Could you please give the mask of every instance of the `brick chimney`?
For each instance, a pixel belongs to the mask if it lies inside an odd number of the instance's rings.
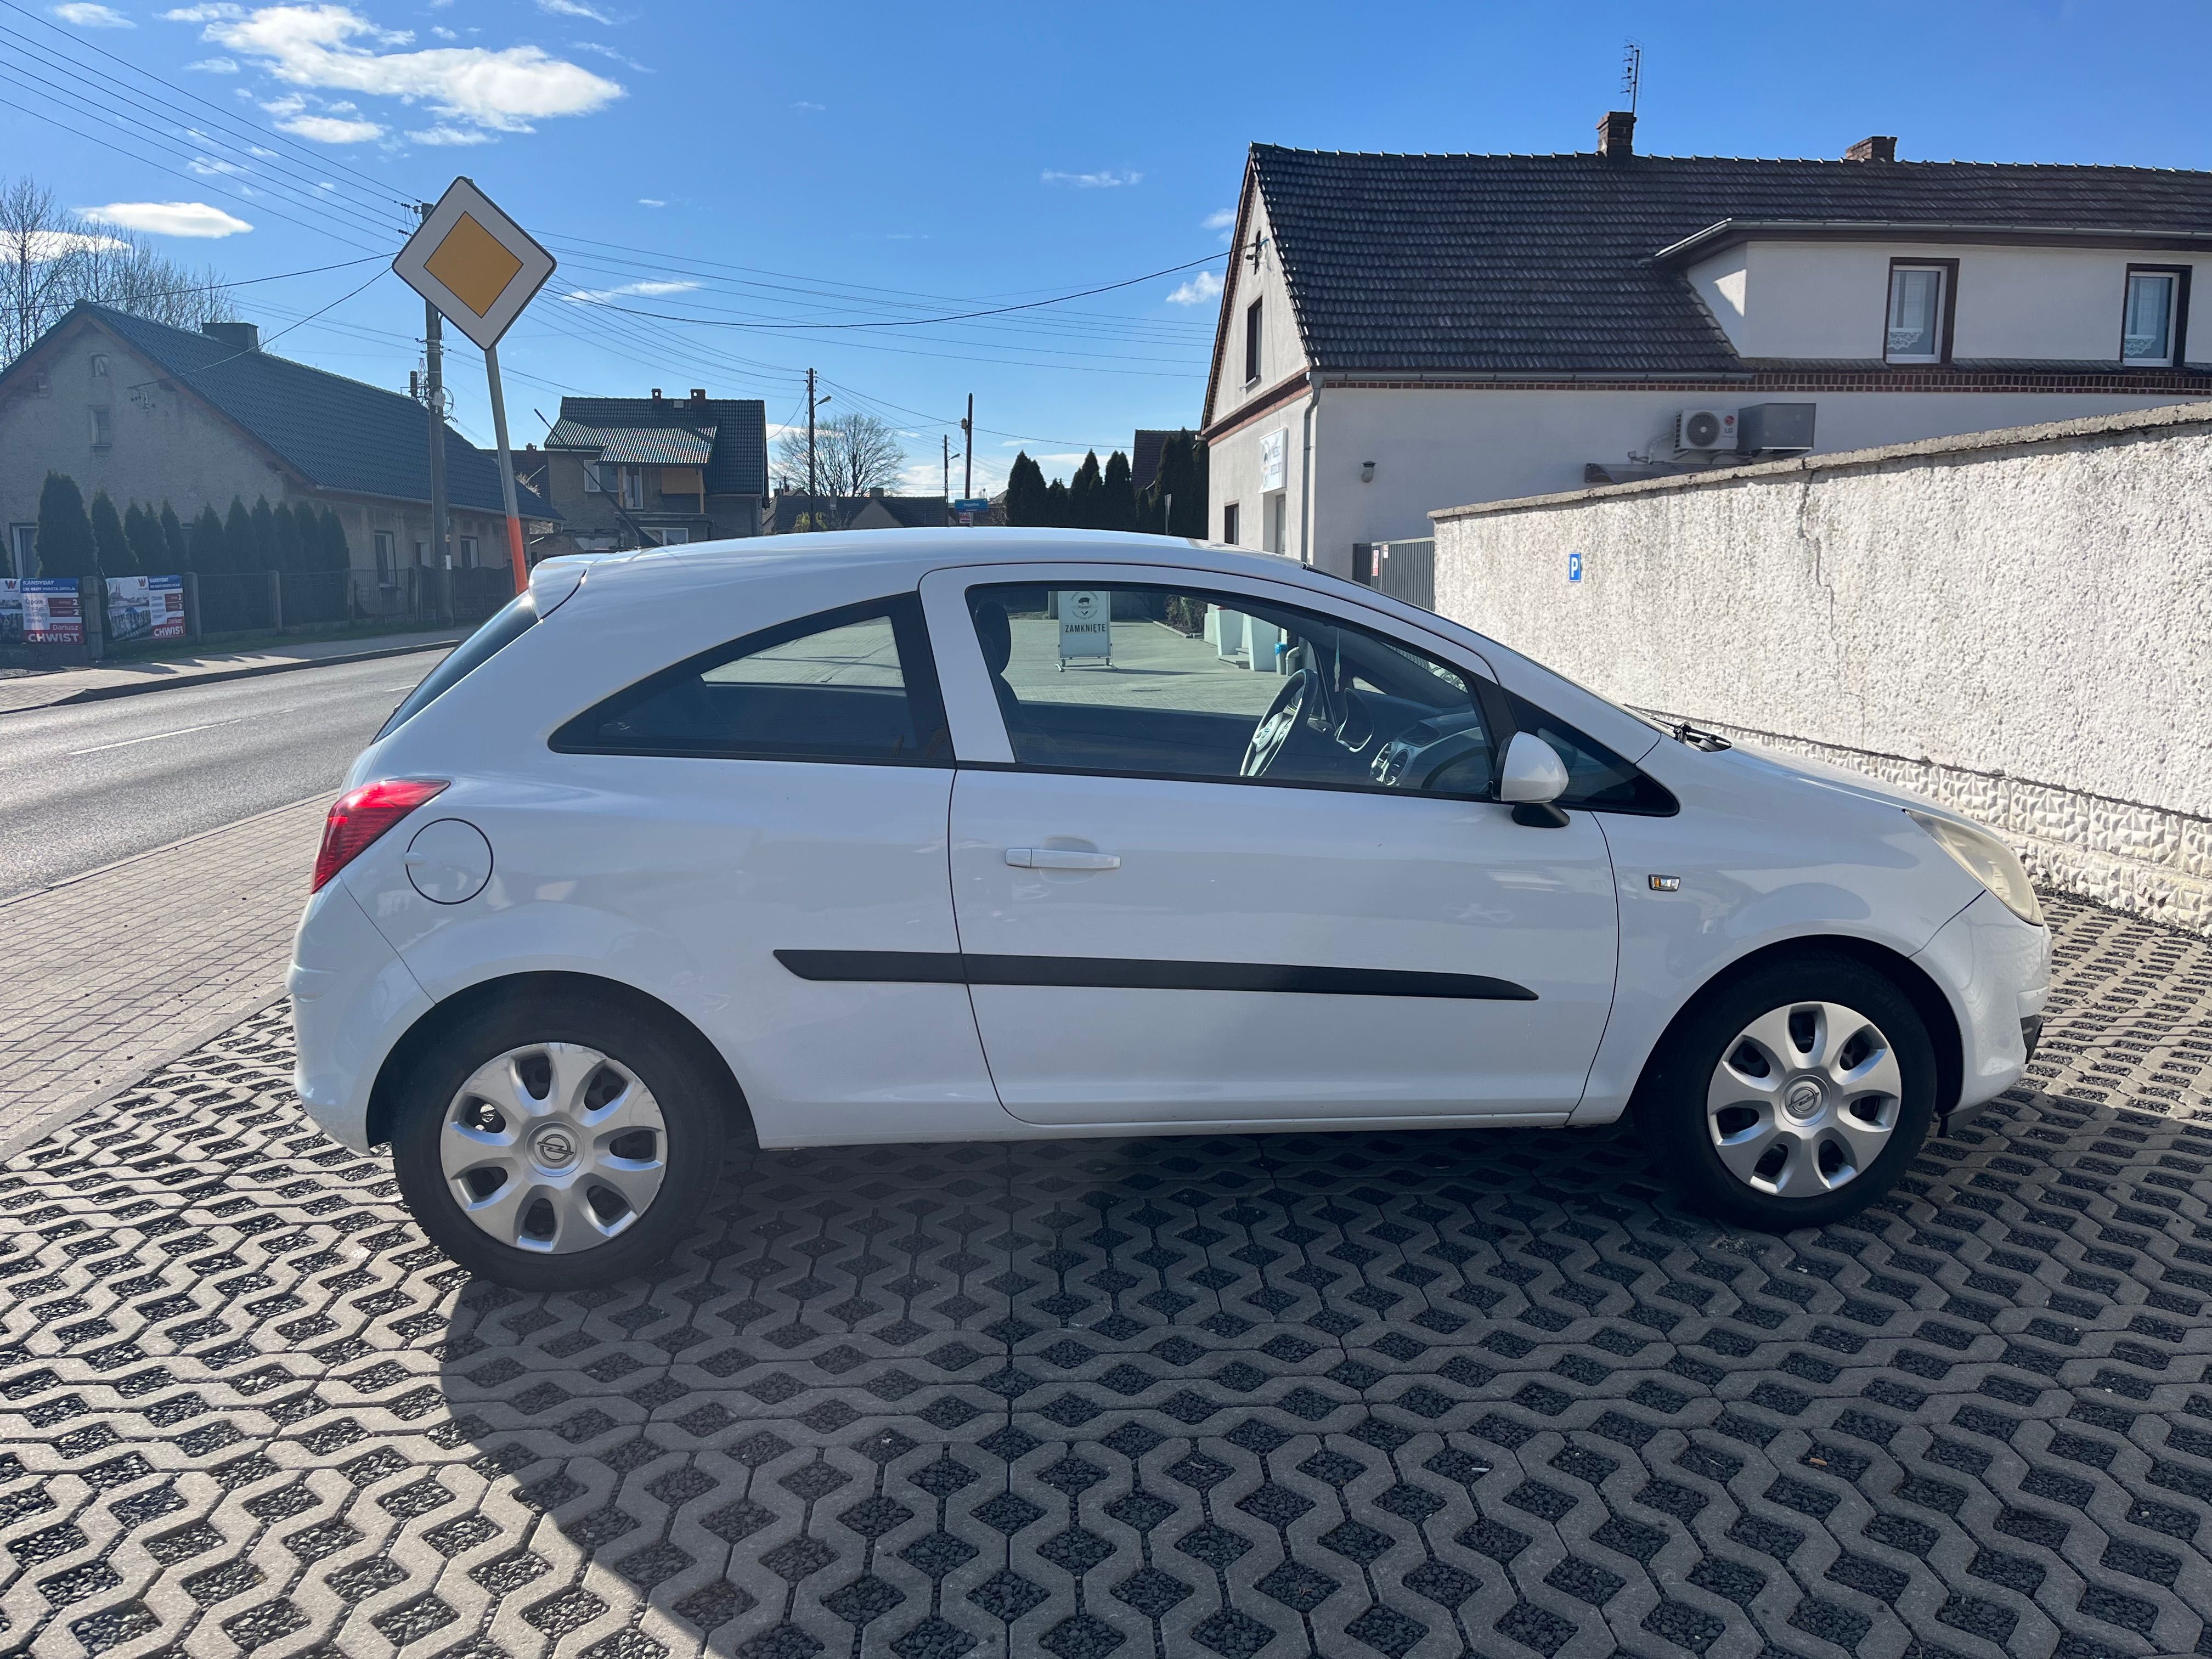
[[[1634,155],[1633,137],[1636,117],[1632,112],[1613,111],[1604,114],[1597,126],[1599,136],[1598,154],[1609,159],[1625,159]]]
[[[238,353],[255,351],[259,349],[258,326],[252,323],[234,321],[205,322],[199,326],[201,333]]]
[[[707,393],[704,388],[692,388],[690,394],[691,402],[696,404],[703,405],[707,400]]]
[[[1895,136],[1870,136],[1850,145],[1844,153],[1844,159],[1850,161],[1895,162],[1897,139]]]
[[[662,388],[651,388],[650,393],[651,400],[655,405],[659,405],[663,400]]]

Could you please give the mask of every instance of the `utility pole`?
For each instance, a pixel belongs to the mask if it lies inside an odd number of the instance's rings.
[[[430,558],[433,568],[443,570],[449,566],[449,514],[444,435],[442,374],[442,318],[434,304],[426,299],[426,372],[425,399],[428,410],[428,455],[431,495]],[[427,219],[434,204],[417,204],[418,218]]]
[[[830,393],[817,397],[815,392],[817,371],[811,368],[807,370],[808,470],[808,505],[809,529],[821,529],[817,480],[816,429],[816,410],[820,405],[832,400]]]
[[[941,434],[941,443],[943,451],[942,474],[943,494],[950,500],[949,475],[949,434]]]
[[[963,435],[965,477],[963,498],[973,500],[973,429],[974,393],[968,394],[966,416],[961,422]]]

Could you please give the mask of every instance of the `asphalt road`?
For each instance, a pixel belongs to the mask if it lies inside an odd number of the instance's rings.
[[[337,786],[347,766],[407,691],[442,659],[442,652],[427,653],[124,697],[101,702],[0,714],[0,898],[52,883]]]

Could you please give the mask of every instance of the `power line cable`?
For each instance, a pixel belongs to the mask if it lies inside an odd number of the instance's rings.
[[[1215,253],[1134,277],[1049,298],[930,318],[839,322],[721,322],[608,304],[609,308],[632,314],[693,325],[756,330],[852,330],[922,326],[1037,309],[1122,289],[1218,260],[1224,256]]]
[[[155,82],[237,126],[266,135],[270,140],[317,161],[319,169],[348,173],[380,193],[389,192],[392,186],[344,162],[324,156],[283,134],[274,132],[206,99],[61,27],[59,24],[10,0],[0,0],[0,5],[38,23],[75,46],[92,52],[145,79]],[[392,197],[401,207],[411,208],[414,204],[401,197]]]
[[[196,178],[131,151],[110,141],[56,120],[50,112],[40,111],[0,96],[0,106],[12,108],[69,134],[114,152],[140,164],[185,180],[197,188],[210,188],[205,178]],[[364,248],[362,243],[325,225],[312,224],[268,205],[265,198],[251,198],[216,187],[219,192],[251,204],[256,211],[266,213],[316,234],[325,235],[356,248]]]
[[[207,150],[226,150],[251,158],[245,162],[221,161],[220,166],[252,176],[276,189],[289,189],[296,204],[315,210],[329,205],[341,206],[356,216],[356,228],[382,231],[388,227],[351,198],[334,196],[325,190],[322,184],[294,169],[288,158],[249,142],[186,126],[178,133],[157,133],[127,124],[111,107],[95,101],[95,94],[118,100],[165,127],[172,118],[163,109],[191,120],[191,112],[161,100],[143,101],[128,88],[89,82],[84,86],[64,86],[30,74],[30,82],[48,94],[82,106],[84,112],[144,142],[160,143],[202,161]],[[0,34],[9,35],[39,55],[40,65],[64,74],[83,74],[83,64],[50,52],[1,23]],[[173,142],[179,135],[194,141],[187,147]],[[28,73],[19,64],[11,71],[20,76]]]

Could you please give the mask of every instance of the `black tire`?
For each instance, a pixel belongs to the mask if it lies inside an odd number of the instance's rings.
[[[1917,1008],[1893,981],[1861,961],[1838,955],[1811,952],[1749,969],[1714,987],[1685,1011],[1656,1048],[1637,1091],[1633,1109],[1637,1127],[1660,1172],[1704,1212],[1747,1228],[1776,1232],[1828,1224],[1857,1213],[1888,1193],[1922,1147],[1935,1114],[1937,1070],[1933,1044]],[[1840,1005],[1863,1015],[1887,1038],[1901,1082],[1886,1145],[1879,1156],[1832,1189],[1807,1196],[1784,1196],[1753,1186],[1724,1164],[1708,1113],[1708,1091],[1741,1035],[1764,1014],[1811,1002]]]
[[[456,1262],[478,1276],[525,1291],[569,1291],[602,1285],[640,1274],[660,1262],[692,1232],[720,1170],[730,1122],[744,1115],[726,1076],[709,1062],[696,1035],[573,991],[498,1000],[474,1011],[431,1044],[411,1067],[395,1102],[392,1141],[395,1170],[405,1202],[422,1231]],[[469,1218],[441,1164],[441,1139],[461,1091],[485,1064],[514,1050],[556,1042],[592,1049],[627,1070],[650,1091],[661,1121],[663,1139],[655,1154],[663,1170],[657,1191],[605,1242],[553,1255],[501,1242]]]

